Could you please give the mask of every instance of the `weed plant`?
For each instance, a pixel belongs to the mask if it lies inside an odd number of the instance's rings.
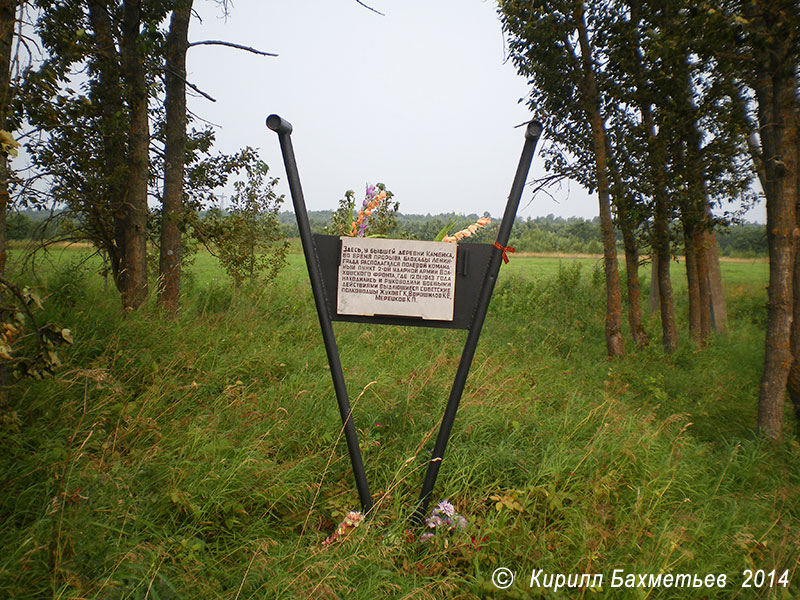
[[[72,329],[76,341],[64,358],[68,365],[52,379],[14,384],[8,403],[23,419],[18,429],[3,429],[0,462],[0,596],[11,598],[183,599],[310,598],[795,598],[800,596],[800,448],[791,429],[785,442],[773,447],[753,434],[763,338],[764,290],[743,278],[728,290],[732,330],[698,351],[684,338],[677,353],[665,357],[657,342],[658,322],[648,321],[651,347],[609,362],[603,341],[604,293],[594,265],[514,257],[496,290],[434,495],[434,503],[447,498],[467,521],[466,530],[423,544],[409,522],[463,344],[464,332],[341,324],[335,326],[375,506],[374,513],[346,538],[322,545],[347,512],[359,506],[302,257],[296,254],[269,288],[234,289],[202,254],[176,319],[167,319],[153,304],[123,318],[116,295],[105,291],[91,261],[78,268],[69,254],[43,278],[50,315]],[[614,568],[630,573],[727,574],[726,589],[610,588]],[[548,590],[528,587],[532,571],[604,574],[603,589]],[[788,570],[791,586],[742,590],[744,569]],[[516,571],[516,582],[506,591],[494,587],[491,574],[501,566]]]

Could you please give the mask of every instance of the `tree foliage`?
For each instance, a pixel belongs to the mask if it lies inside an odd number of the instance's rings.
[[[669,254],[679,244],[685,252],[690,305],[690,334],[702,344],[708,334],[710,297],[716,319],[720,311],[721,283],[716,280],[716,241],[710,232],[720,221],[711,215],[711,208],[734,198],[745,208],[753,202],[752,181],[757,174],[766,198],[770,260],[769,314],[764,375],[760,397],[759,428],[772,438],[780,435],[783,396],[792,355],[800,356],[800,265],[792,237],[797,225],[799,122],[800,6],[794,0],[680,0],[665,3],[646,0],[499,0],[500,17],[508,34],[511,58],[531,85],[530,106],[545,124],[552,144],[547,151],[546,168],[602,192],[601,171],[588,169],[592,152],[596,159],[603,147],[588,142],[599,129],[590,99],[595,91],[605,136],[616,221],[623,232],[627,258],[633,239],[625,227],[651,232],[650,245],[657,256],[665,349],[672,350],[677,342],[669,321]],[[790,388],[800,417],[800,360],[794,360]],[[594,81],[581,76],[593,71]]]
[[[214,153],[214,134],[211,128],[195,129],[186,114],[184,91],[186,82],[185,57],[192,3],[186,0],[146,2],[139,0],[35,0],[39,13],[36,27],[48,56],[38,68],[27,73],[25,95],[29,121],[46,133],[28,145],[37,168],[47,176],[52,199],[73,214],[73,239],[86,239],[110,258],[111,270],[125,306],[136,308],[146,293],[146,280],[136,274],[137,284],[131,289],[127,279],[141,270],[146,233],[152,246],[162,249],[159,283],[162,303],[169,312],[177,309],[181,250],[198,223],[195,212],[217,204],[216,194],[238,170],[254,168],[255,152],[248,148],[232,155]],[[147,197],[162,200],[157,211],[148,210]]]
[[[223,268],[237,286],[248,280],[252,283],[266,283],[276,276],[284,263],[288,245],[284,238],[278,218],[278,212],[283,201],[283,196],[277,196],[273,189],[278,180],[270,177],[268,166],[262,161],[257,160],[243,165],[247,178],[234,183],[235,191],[231,199],[231,205],[227,214],[219,210],[211,211],[202,224],[203,230]]]
[[[531,88],[529,103],[535,117],[544,124],[549,137],[556,143],[548,151],[547,168],[562,173],[568,171],[590,190],[597,190],[606,280],[606,317],[605,338],[609,356],[622,356],[625,352],[621,328],[622,298],[612,220],[611,193],[613,185],[610,178],[614,171],[611,159],[608,121],[614,116],[614,108],[603,85],[604,65],[608,61],[601,45],[597,44],[597,31],[602,25],[601,16],[603,7],[598,3],[587,3],[582,0],[545,0],[541,2],[526,2],[514,0],[500,0],[499,5],[501,20],[509,39],[510,55],[520,74],[528,78]],[[577,165],[569,164],[572,156],[577,157]]]

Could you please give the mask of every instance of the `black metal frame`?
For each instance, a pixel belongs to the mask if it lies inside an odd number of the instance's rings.
[[[267,127],[278,134],[302,244],[340,413],[362,510],[367,515],[373,505],[367,481],[332,324],[332,320],[467,329],[468,334],[416,507],[412,520],[417,523],[422,522],[439,472],[497,278],[518,208],[523,189],[542,128],[538,122],[532,120],[527,126],[524,145],[495,244],[466,244],[458,246],[454,321],[434,321],[402,317],[375,316],[367,317],[336,314],[336,277],[339,254],[337,237],[312,235],[291,140],[292,125],[274,113],[266,119]]]
[[[488,244],[462,244],[457,247],[453,319],[446,321],[421,319],[423,318],[384,315],[362,316],[337,313],[338,270],[341,253],[341,239],[337,236],[313,234],[312,236],[320,267],[328,312],[331,320],[365,323],[457,329],[470,329],[473,323],[480,291],[484,281],[494,247]]]

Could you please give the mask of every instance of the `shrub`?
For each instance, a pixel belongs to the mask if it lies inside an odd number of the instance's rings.
[[[252,281],[270,281],[276,276],[284,264],[288,246],[278,219],[278,211],[283,201],[283,196],[277,196],[274,191],[277,179],[268,177],[268,166],[262,160],[246,166],[247,180],[236,182],[230,212],[226,215],[219,211],[211,211],[205,224],[206,233],[213,243],[216,255],[225,271],[238,287],[246,278]]]

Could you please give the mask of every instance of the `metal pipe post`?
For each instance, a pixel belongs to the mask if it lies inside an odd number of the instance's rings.
[[[373,506],[359,445],[337,346],[331,320],[326,304],[323,280],[311,231],[291,139],[292,127],[289,122],[274,114],[268,117],[266,121],[267,127],[277,133],[283,157],[302,244],[322,333],[347,444],[362,510],[366,516]]]
[[[424,480],[417,507],[412,516],[412,522],[419,525],[423,522],[432,491],[440,468],[477,345],[499,271],[501,261],[508,242],[537,143],[542,131],[541,124],[532,120],[527,126],[524,146],[498,233],[495,251],[492,255],[480,294],[472,326],[468,334],[454,381]]]

